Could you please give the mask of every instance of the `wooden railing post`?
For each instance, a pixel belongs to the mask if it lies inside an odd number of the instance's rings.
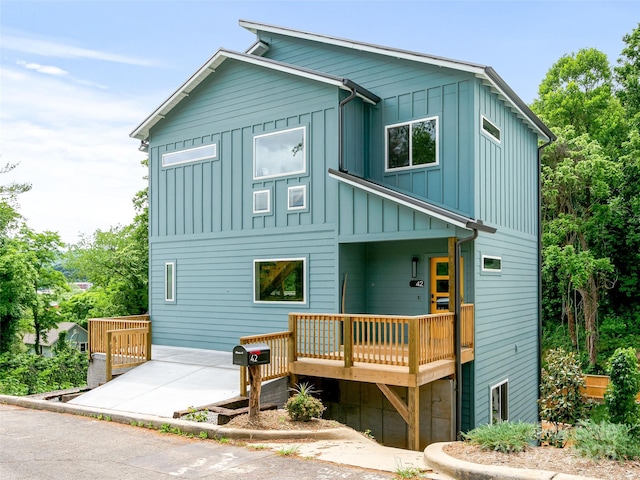
[[[344,364],[345,368],[349,368],[353,366],[353,321],[352,317],[344,317],[343,320],[343,330],[344,352]]]
[[[290,339],[288,345],[288,361],[289,363],[288,370],[290,373],[289,377],[291,385],[295,385],[298,379],[297,375],[292,373],[293,371],[293,364],[297,359],[297,344],[298,340],[297,325],[297,316],[294,314],[289,314],[288,319],[288,329],[290,333]]]
[[[148,327],[148,331],[146,337],[146,360],[150,362],[152,355],[152,326],[151,321],[149,321],[147,327]]]
[[[105,353],[106,359],[106,374],[105,372],[106,382],[111,381],[112,377],[112,332],[107,330],[106,335],[107,342],[106,355]]]
[[[414,375],[418,373],[419,367],[419,347],[420,343],[419,326],[417,319],[411,319],[409,322],[409,340],[408,344],[409,348],[408,356],[409,368],[409,373]]]

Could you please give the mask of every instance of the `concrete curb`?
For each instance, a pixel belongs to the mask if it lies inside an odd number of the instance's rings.
[[[592,477],[578,476],[542,470],[532,469],[521,469],[504,466],[484,465],[468,462],[447,455],[442,449],[451,442],[433,443],[427,447],[424,452],[424,459],[426,463],[437,471],[443,473],[456,479],[465,480],[575,480],[602,480]]]
[[[236,429],[204,422],[196,422],[145,414],[125,413],[118,411],[50,401],[28,397],[23,397],[0,395],[0,403],[38,410],[44,410],[83,416],[96,417],[118,423],[132,425],[134,424],[151,428],[158,429],[167,424],[171,427],[178,428],[183,432],[198,435],[203,431],[207,432],[208,438],[229,438],[234,439],[274,441],[280,439],[344,440],[353,439],[365,439],[362,435],[348,427],[338,427],[329,429],[313,430],[262,430]]]

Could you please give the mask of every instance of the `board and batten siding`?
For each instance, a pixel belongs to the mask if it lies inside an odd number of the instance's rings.
[[[330,229],[305,229],[294,227],[285,235],[276,229],[262,231],[261,235],[224,234],[188,240],[175,238],[152,242],[150,246],[151,264],[150,296],[153,307],[153,342],[157,344],[227,351],[237,344],[240,336],[282,331],[288,329],[288,313],[292,311],[336,312],[338,308],[336,296],[336,267],[337,249],[334,231]],[[253,269],[255,259],[283,259],[288,258],[306,258],[306,303],[255,304],[254,299]],[[175,262],[175,302],[165,302],[164,297],[164,262]]]
[[[164,237],[290,226],[331,223],[335,221],[335,208],[326,208],[325,199],[335,198],[335,184],[326,181],[327,168],[337,168],[337,89],[306,80],[293,81],[285,75],[246,65],[225,65],[227,69],[217,73],[216,82],[204,82],[151,132],[150,167],[150,235]],[[306,127],[306,173],[253,181],[253,139],[256,135],[301,126]],[[161,154],[212,143],[217,143],[218,158],[165,167],[161,165]],[[307,189],[307,210],[287,211],[287,187],[303,184]],[[253,191],[271,189],[272,214],[253,215]],[[233,108],[228,105],[230,95],[244,99]],[[287,94],[277,95],[282,83]],[[243,89],[233,82],[237,78]],[[263,95],[268,84],[269,95]],[[252,76],[262,80],[249,81]],[[258,95],[254,89],[261,89]]]
[[[471,215],[474,210],[472,188],[474,175],[473,140],[474,125],[473,76],[467,73],[351,49],[272,34],[260,33],[261,39],[269,43],[270,48],[265,57],[323,71],[348,78],[368,89],[383,99],[378,106],[371,108],[369,122],[369,148],[365,155],[368,159],[364,169],[364,176],[387,184],[462,214]],[[394,172],[385,172],[385,125],[431,117],[438,116],[439,128],[439,150],[440,160],[438,165]],[[359,175],[361,167],[355,162],[351,166],[347,157],[347,167]]]

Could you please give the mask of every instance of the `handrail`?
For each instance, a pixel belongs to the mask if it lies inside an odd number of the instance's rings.
[[[240,338],[240,345],[255,343],[265,343],[270,346],[271,359],[270,363],[261,365],[261,377],[263,381],[284,377],[289,375],[289,364],[288,357],[291,334],[289,331],[280,332],[248,336]],[[248,369],[245,367],[241,367],[240,382],[240,395],[247,396],[248,374]]]
[[[143,315],[139,315],[116,317],[88,319],[89,334],[88,341],[88,352],[90,356],[93,353],[106,353],[107,349],[107,343],[106,332],[109,330],[115,330],[133,328],[145,328],[150,321],[150,316],[147,314]]]

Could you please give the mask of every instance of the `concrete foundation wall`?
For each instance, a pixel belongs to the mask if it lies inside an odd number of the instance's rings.
[[[362,432],[368,431],[380,444],[400,448],[408,448],[408,429],[405,421],[375,384],[311,378],[317,389],[322,389],[321,397],[327,409],[322,418],[334,419]],[[455,440],[455,416],[453,382],[450,380],[439,380],[420,387],[420,449],[425,448],[428,444]],[[407,395],[407,387],[391,387],[406,403]]]

